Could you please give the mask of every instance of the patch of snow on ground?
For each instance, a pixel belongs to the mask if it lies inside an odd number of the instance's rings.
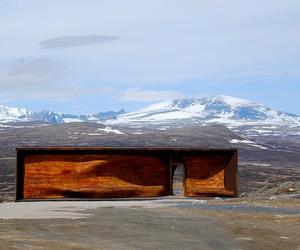
[[[195,114],[186,112],[184,111],[172,111],[170,112],[160,113],[154,114],[150,117],[147,117],[146,120],[153,121],[159,121],[157,122],[164,120],[169,120],[184,119],[188,119],[194,117]]]
[[[157,129],[163,131],[164,131],[168,129],[169,128],[163,127]]]
[[[82,122],[83,121],[78,118],[65,118],[62,120],[66,123],[78,122]]]
[[[101,131],[102,131],[106,133],[114,133],[120,135],[125,135],[124,133],[119,130],[111,128],[112,127],[106,127],[104,128],[99,128],[96,130]]]
[[[17,125],[8,125],[0,124],[0,127],[5,128],[16,128],[14,129],[23,128],[38,128],[42,127],[51,126],[51,124],[45,124],[29,125],[18,125],[16,122],[15,124]]]
[[[142,135],[144,133],[142,132],[136,131],[138,132],[133,132],[132,134],[138,135]]]
[[[263,149],[267,149],[268,148],[261,145],[259,145],[252,141],[248,140],[244,140],[232,139],[230,142],[230,143],[235,144],[245,144],[256,147]]]
[[[247,140],[243,140],[233,139],[229,142],[233,144],[242,143],[251,144],[254,142]]]
[[[70,136],[68,136],[68,139],[78,139],[78,137],[74,136],[76,137]]]
[[[253,129],[249,131],[254,131],[261,134],[262,133],[272,133],[272,130],[258,129]]]
[[[268,167],[272,165],[268,163],[267,163],[253,163],[251,164],[257,166]]]
[[[239,164],[242,165],[252,165],[257,166],[268,167],[272,165],[269,163],[251,162],[252,161],[248,162],[243,162]]]

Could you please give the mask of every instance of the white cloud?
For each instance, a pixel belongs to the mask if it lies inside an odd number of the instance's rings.
[[[6,64],[2,63],[2,67],[0,67],[0,86],[1,92],[13,91],[17,91],[21,88],[24,93],[34,90],[34,88],[49,87],[53,87],[53,83],[54,84],[64,77],[65,71],[65,66],[61,63],[48,57],[26,57],[13,60]]]
[[[14,60],[3,67],[5,72],[11,77],[22,76],[22,77],[32,75],[39,76],[43,78],[55,78],[60,77],[63,73],[64,68],[65,66],[61,61],[52,59],[53,58],[47,57],[23,57],[15,60]]]
[[[256,75],[255,71],[270,72],[277,75],[294,65],[294,70],[289,75],[297,74],[300,62],[299,35],[296,31],[300,26],[300,2],[293,0],[280,1],[268,0],[262,1],[256,0],[244,2],[238,0],[204,1],[159,0],[149,1],[130,0],[126,1],[104,1],[90,0],[88,4],[84,1],[57,0],[45,1],[15,1],[11,0],[1,15],[0,37],[1,43],[0,51],[1,59],[24,56],[51,56],[74,69],[72,76],[76,79],[96,81],[98,82],[137,83],[146,85],[150,82],[159,82],[165,84],[192,79],[209,82],[220,83],[214,76],[227,76],[234,77],[240,73],[238,81]],[[244,73],[245,69],[251,69],[250,74]],[[116,42],[111,42],[123,37],[127,37]],[[85,46],[97,43],[100,46]],[[69,49],[53,49],[55,48],[71,48]]]
[[[94,95],[101,94],[110,94],[114,91],[113,88],[107,87],[87,87],[73,84],[57,83],[49,84],[43,85],[43,84],[32,86],[34,85],[28,85],[24,84],[23,86],[15,87],[7,87],[0,91],[0,100],[3,102],[8,102],[15,101],[19,99],[28,99],[44,101],[46,100],[50,101],[61,102],[66,102],[74,99],[78,97]]]
[[[84,85],[69,83],[68,75],[70,74],[63,63],[52,59],[48,57],[31,57],[27,58],[21,58],[14,60],[7,65],[3,65],[0,69],[0,101],[11,101],[19,99],[27,99],[25,98],[44,100],[67,101],[77,97],[90,95],[91,94],[98,94],[109,93],[114,90],[110,87],[91,87]]]
[[[133,89],[130,89],[127,91],[125,93],[121,98],[121,100],[126,101],[146,102],[157,101],[167,100],[185,97],[182,93],[174,91],[163,91],[147,90],[143,90],[136,88]]]
[[[50,87],[42,88],[36,88],[31,92],[27,92],[26,95],[27,98],[38,99],[43,100],[41,99],[53,100],[63,102],[69,101],[77,97],[93,95],[98,94],[105,94],[110,93],[114,90],[113,89],[106,87],[95,87],[91,88],[82,86],[66,84],[55,84],[53,87],[49,88]]]
[[[115,36],[101,35],[80,35],[78,36],[67,36],[52,38],[53,39],[42,40],[40,43],[40,47],[44,49],[63,48],[73,47],[86,46],[99,43],[103,43],[112,42],[117,40],[121,38]]]

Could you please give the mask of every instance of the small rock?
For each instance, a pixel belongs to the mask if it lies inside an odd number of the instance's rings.
[[[290,237],[282,236],[279,238],[282,239],[288,240],[289,238]]]
[[[223,199],[219,197],[215,197],[214,200],[223,201]]]
[[[192,202],[193,205],[198,205],[205,204],[208,202],[205,200],[197,200]]]
[[[239,237],[241,238],[236,238],[236,240],[250,241],[254,240],[252,239],[254,238],[243,237]]]

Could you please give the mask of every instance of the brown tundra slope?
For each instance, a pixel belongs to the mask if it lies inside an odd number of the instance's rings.
[[[246,127],[240,127],[237,129],[231,130],[221,125],[193,125],[179,128],[131,127],[108,127],[104,125],[96,123],[73,123],[52,125],[48,124],[28,123],[7,124],[0,127],[0,200],[10,200],[14,197],[15,147],[50,146],[116,146],[120,147],[135,146],[147,147],[149,146],[162,147],[166,146],[177,147],[231,148],[239,148],[239,162],[238,185],[240,194],[252,192],[262,187],[266,188],[274,186],[283,182],[300,180],[300,136],[288,134],[282,128],[278,128],[277,136],[267,135],[261,135]]]

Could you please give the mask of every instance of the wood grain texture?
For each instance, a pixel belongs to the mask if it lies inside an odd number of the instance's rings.
[[[224,180],[224,176],[225,170],[230,159],[227,155],[211,155],[207,156],[196,157],[198,156],[190,157],[184,157],[183,160],[186,168],[185,173],[185,181],[184,185],[185,189],[185,196],[204,196],[225,195],[231,196],[235,193],[231,190],[227,190],[225,186]]]
[[[45,198],[103,198],[142,197],[146,197],[166,195],[170,194],[169,185],[169,167],[166,161],[160,157],[148,156],[112,155],[82,154],[34,155],[25,155],[24,166],[24,199]]]
[[[16,188],[16,200],[62,199],[89,199],[141,197],[153,197],[173,194],[173,164],[183,164],[185,169],[184,174],[184,180],[185,196],[237,196],[237,150],[181,148],[117,148],[77,147],[43,148],[36,147],[17,149]]]

